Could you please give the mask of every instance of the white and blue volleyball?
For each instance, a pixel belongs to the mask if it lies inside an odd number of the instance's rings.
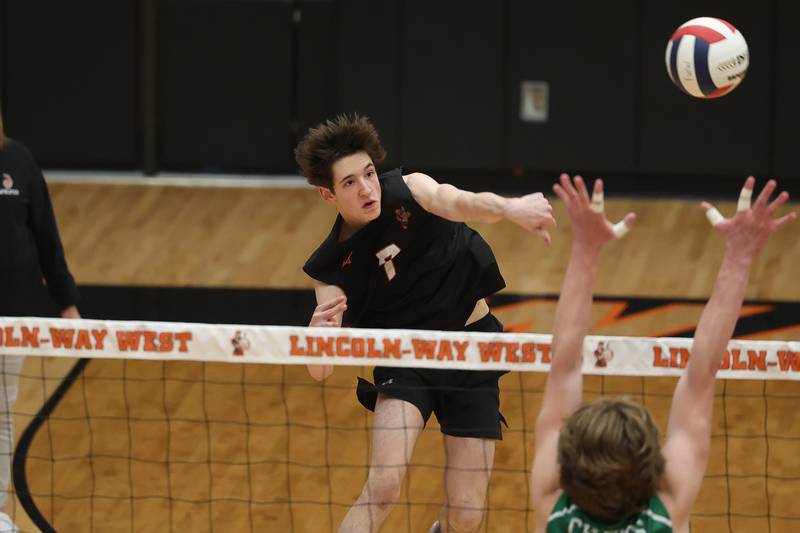
[[[730,23],[717,18],[707,17],[699,17],[688,21],[679,27],[672,36],[667,45],[665,58],[667,71],[672,82],[685,93],[698,98],[716,98],[728,93],[741,83],[746,73],[749,63],[748,47],[744,36]]]

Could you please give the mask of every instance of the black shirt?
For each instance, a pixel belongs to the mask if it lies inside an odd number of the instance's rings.
[[[42,288],[42,276],[46,280],[50,295],[60,311],[77,303],[78,294],[74,280],[67,267],[46,183],[38,166],[30,152],[21,144],[9,139],[0,149],[0,233],[4,242],[0,254],[0,314],[12,315],[30,308],[28,300],[36,295]]]
[[[505,286],[494,256],[489,246],[478,233],[463,223],[449,221],[426,211],[415,201],[403,178],[399,168],[379,176],[382,193],[380,216],[362,228],[346,241],[338,241],[343,219],[339,215],[330,234],[304,265],[304,271],[313,278],[327,284],[339,286],[346,293],[348,307],[342,325],[351,327],[462,330],[478,300],[496,292]]]

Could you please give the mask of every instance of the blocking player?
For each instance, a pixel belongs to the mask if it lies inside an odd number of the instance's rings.
[[[555,317],[552,364],[535,430],[535,453],[531,479],[531,496],[538,532],[597,531],[688,532],[691,510],[701,486],[709,456],[715,377],[741,309],[751,266],[772,233],[796,217],[793,212],[775,220],[774,213],[789,197],[785,191],[769,202],[777,184],[770,179],[750,209],[750,201],[755,181],[751,176],[746,180],[735,216],[726,220],[711,204],[702,203],[708,217],[727,245],[712,294],[697,326],[688,366],[675,387],[664,447],[659,446],[659,432],[649,411],[641,403],[626,399],[601,399],[581,406],[583,346],[589,327],[593,286],[599,253],[605,244],[614,238],[612,227],[602,212],[602,182],[596,180],[592,202],[581,179],[561,176],[561,183],[553,188],[566,205],[573,227],[573,246]],[[633,219],[632,213],[624,220],[629,224]]]
[[[464,222],[495,222],[506,218],[550,242],[547,227],[555,224],[548,201],[540,192],[517,198],[504,198],[494,194],[463,191],[420,173],[404,175],[399,168],[379,175],[376,166],[386,155],[374,127],[366,117],[341,115],[310,130],[296,149],[296,159],[305,178],[319,189],[320,197],[339,211],[330,234],[305,264],[304,271],[316,280],[317,306],[309,326],[333,326],[483,331],[503,331],[500,323],[489,311],[485,298],[505,286],[490,246]],[[446,454],[445,501],[439,514],[441,531],[469,532],[479,529],[486,490],[491,473],[496,440],[501,438],[498,379],[503,372],[393,368],[375,367],[373,384],[361,379],[356,390],[359,401],[374,413],[372,457],[368,477],[358,501],[348,512],[339,531],[351,532],[378,531],[399,495],[401,484],[417,439],[432,412],[436,414],[442,429]],[[309,372],[318,380],[332,373],[332,366],[309,366]]]

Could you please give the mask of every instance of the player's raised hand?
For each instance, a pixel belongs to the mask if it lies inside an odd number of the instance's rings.
[[[542,193],[533,193],[521,197],[508,199],[505,209],[505,218],[519,225],[528,231],[536,233],[542,237],[547,245],[552,241],[546,228],[547,226],[556,227],[556,222],[552,214],[552,207],[547,199]]]
[[[309,324],[310,327],[338,327],[342,324],[340,315],[347,309],[346,296],[342,295],[332,300],[319,304],[316,308]]]
[[[595,180],[593,193],[591,199],[581,176],[575,176],[573,181],[567,174],[561,174],[560,179],[560,184],[554,184],[553,189],[556,194],[564,203],[571,220],[574,244],[587,246],[591,249],[599,250],[607,241],[624,236],[634,224],[635,214],[631,212],[625,215],[624,219],[616,224],[609,222],[604,213],[603,181],[599,179]]]
[[[714,206],[707,202],[700,203],[709,220],[722,236],[728,248],[743,257],[753,258],[761,251],[772,233],[796,218],[796,212],[791,212],[776,219],[775,212],[789,199],[789,194],[785,190],[770,202],[770,198],[778,186],[775,180],[769,180],[761,191],[752,207],[750,206],[755,184],[755,178],[751,176],[746,179],[741,191],[736,214],[730,218],[724,218]]]

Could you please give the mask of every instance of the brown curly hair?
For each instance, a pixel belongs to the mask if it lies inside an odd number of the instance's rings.
[[[560,483],[563,490],[580,508],[595,518],[607,521],[617,521],[641,511],[647,506],[650,498],[656,493],[665,463],[659,444],[659,431],[648,409],[639,403],[627,398],[601,399],[582,406],[566,421],[560,433],[558,447],[558,460],[560,467]]]
[[[366,152],[376,164],[384,160],[386,153],[381,144],[378,133],[369,118],[355,114],[340,114],[332,120],[328,120],[309,130],[302,141],[295,148],[295,159],[300,168],[300,172],[312,185],[325,187],[333,191],[332,165],[341,158],[360,152]]]

